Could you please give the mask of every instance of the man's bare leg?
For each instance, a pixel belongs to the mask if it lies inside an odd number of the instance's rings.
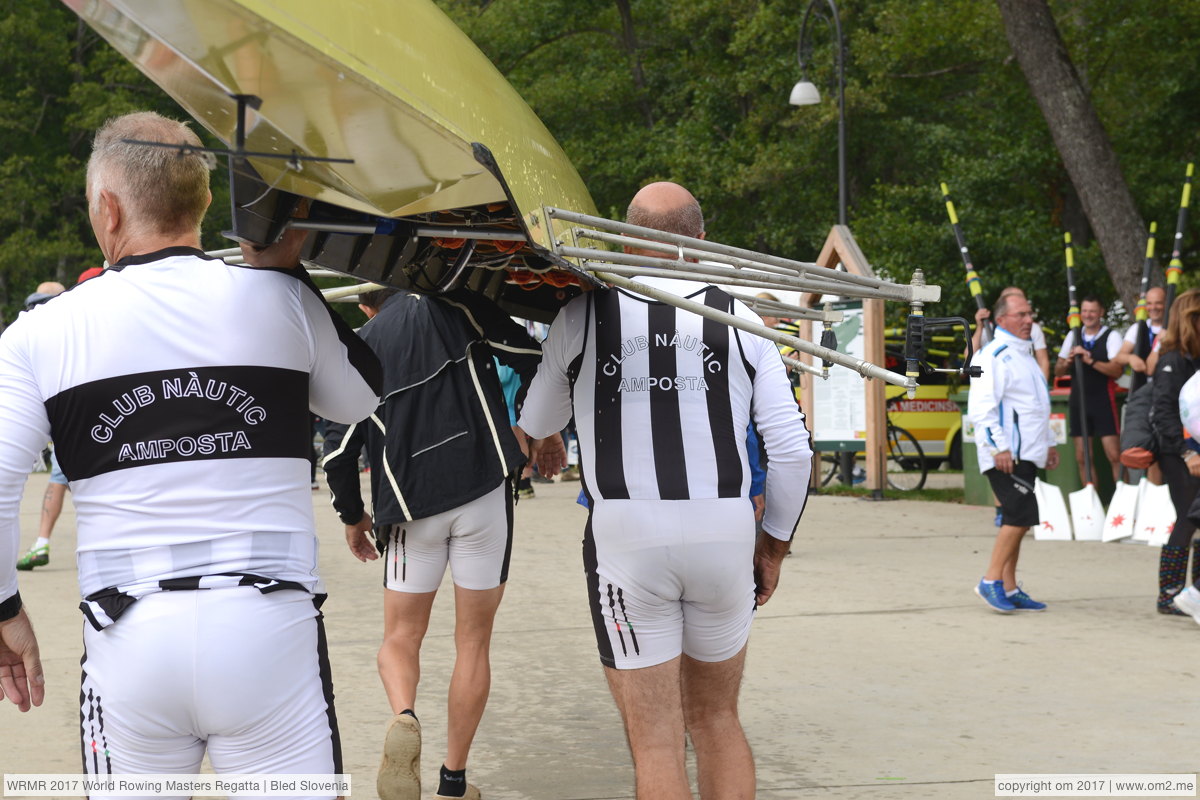
[[[50,539],[63,507],[65,495],[68,488],[66,484],[50,482],[44,494],[38,533],[39,538]]]
[[[469,590],[455,585],[455,631],[456,659],[449,687],[448,708],[447,757],[444,764],[447,769],[456,771],[466,768],[469,750],[486,706],[490,690],[490,643],[495,615],[505,590],[503,584],[493,589],[485,590]]]
[[[1010,591],[1017,588],[1016,572],[1019,555],[1020,546],[1025,534],[1029,529],[1026,527],[1017,529],[1021,532],[1015,535],[1016,540],[1011,552],[1004,564],[1002,568],[1002,573],[1005,590]]]
[[[1029,527],[1020,527],[1004,524],[997,534],[989,564],[984,576],[984,580],[1003,580],[1006,590],[1017,589],[1015,579],[1017,560],[1022,539]]]
[[[437,592],[413,593],[384,590],[384,641],[380,648],[377,659],[379,673],[394,715],[408,709],[415,709],[416,692],[420,677],[420,648],[428,626],[432,605]]]
[[[1101,443],[1106,457],[1111,465],[1114,483],[1120,481],[1122,466],[1120,462],[1120,452],[1119,437],[1116,435],[1108,435],[1101,437]]]
[[[680,667],[681,656],[663,664],[639,669],[621,670],[605,667],[606,680],[623,719],[634,763],[636,784],[636,797],[640,800],[692,800],[684,758],[684,729]]]
[[[734,656],[723,662],[704,662],[682,655],[682,696],[685,722],[696,756],[701,800],[754,800],[756,788],[754,760],[738,716],[738,698],[745,662],[746,646]]]

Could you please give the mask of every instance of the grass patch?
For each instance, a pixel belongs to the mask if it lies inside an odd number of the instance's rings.
[[[951,487],[947,488],[925,488],[913,491],[899,491],[888,488],[883,491],[885,499],[899,499],[932,502],[941,502],[963,504],[965,497],[964,489],[960,487]],[[871,497],[872,492],[869,488],[845,486],[838,484],[820,488],[818,494],[829,496]]]

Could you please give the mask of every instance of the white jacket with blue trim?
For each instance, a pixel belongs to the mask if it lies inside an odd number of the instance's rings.
[[[1015,461],[1031,461],[1039,467],[1045,467],[1049,448],[1055,445],[1049,423],[1050,399],[1046,382],[1034,357],[1031,340],[1021,339],[998,326],[993,340],[980,351],[974,362],[982,368],[982,377],[971,378],[968,402],[968,415],[974,426],[979,468],[982,473],[994,467],[994,454],[1010,449]]]

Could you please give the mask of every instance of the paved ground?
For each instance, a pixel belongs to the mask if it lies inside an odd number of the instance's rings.
[[[983,568],[992,542],[991,510],[979,507],[819,496],[811,499],[778,595],[756,619],[743,695],[743,718],[758,761],[759,798],[992,798],[995,773],[1192,773],[1200,771],[1200,753],[1188,732],[1197,715],[1193,682],[1200,666],[1200,629],[1190,619],[1161,617],[1152,611],[1158,551],[1135,545],[1027,542],[1021,574],[1029,593],[1052,604],[1048,613],[1006,617],[989,612],[970,590]],[[489,800],[612,800],[632,798],[632,772],[617,714],[605,688],[584,603],[579,551],[584,512],[573,503],[576,484],[538,486],[538,498],[519,504],[510,585],[496,627],[493,694],[472,755],[471,776]],[[35,616],[48,672],[48,700],[24,717],[9,706],[0,707],[0,772],[75,772],[78,768],[77,713],[81,620],[72,558],[73,520],[67,511],[59,525],[52,564],[22,577],[22,593]],[[358,563],[343,548],[340,525],[322,494],[314,496],[323,542],[322,567],[332,593],[326,611],[347,770],[354,776],[354,797],[373,798],[379,743],[389,712],[373,666],[381,628],[379,568]],[[452,653],[452,599],[448,593],[437,602],[424,658],[421,713],[426,729],[425,779],[433,783],[444,743],[443,707]],[[35,475],[26,491],[21,525],[30,542],[46,475]]]

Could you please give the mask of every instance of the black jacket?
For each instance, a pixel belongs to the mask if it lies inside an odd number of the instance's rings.
[[[358,455],[365,444],[370,466],[374,524],[379,527],[427,517],[455,508],[488,493],[523,466],[525,460],[509,424],[509,417],[492,355],[521,375],[522,397],[540,362],[540,346],[527,332],[492,303],[473,292],[458,290],[436,298],[403,291],[391,297],[359,333],[383,363],[383,402],[372,417],[346,429],[333,425],[326,435],[323,462],[336,511],[345,524],[359,523],[365,510],[359,487]]]
[[[1184,435],[1178,405],[1180,393],[1184,384],[1196,371],[1200,359],[1191,359],[1178,349],[1161,353],[1151,384],[1152,395],[1150,417],[1160,453],[1175,455],[1185,454]]]

